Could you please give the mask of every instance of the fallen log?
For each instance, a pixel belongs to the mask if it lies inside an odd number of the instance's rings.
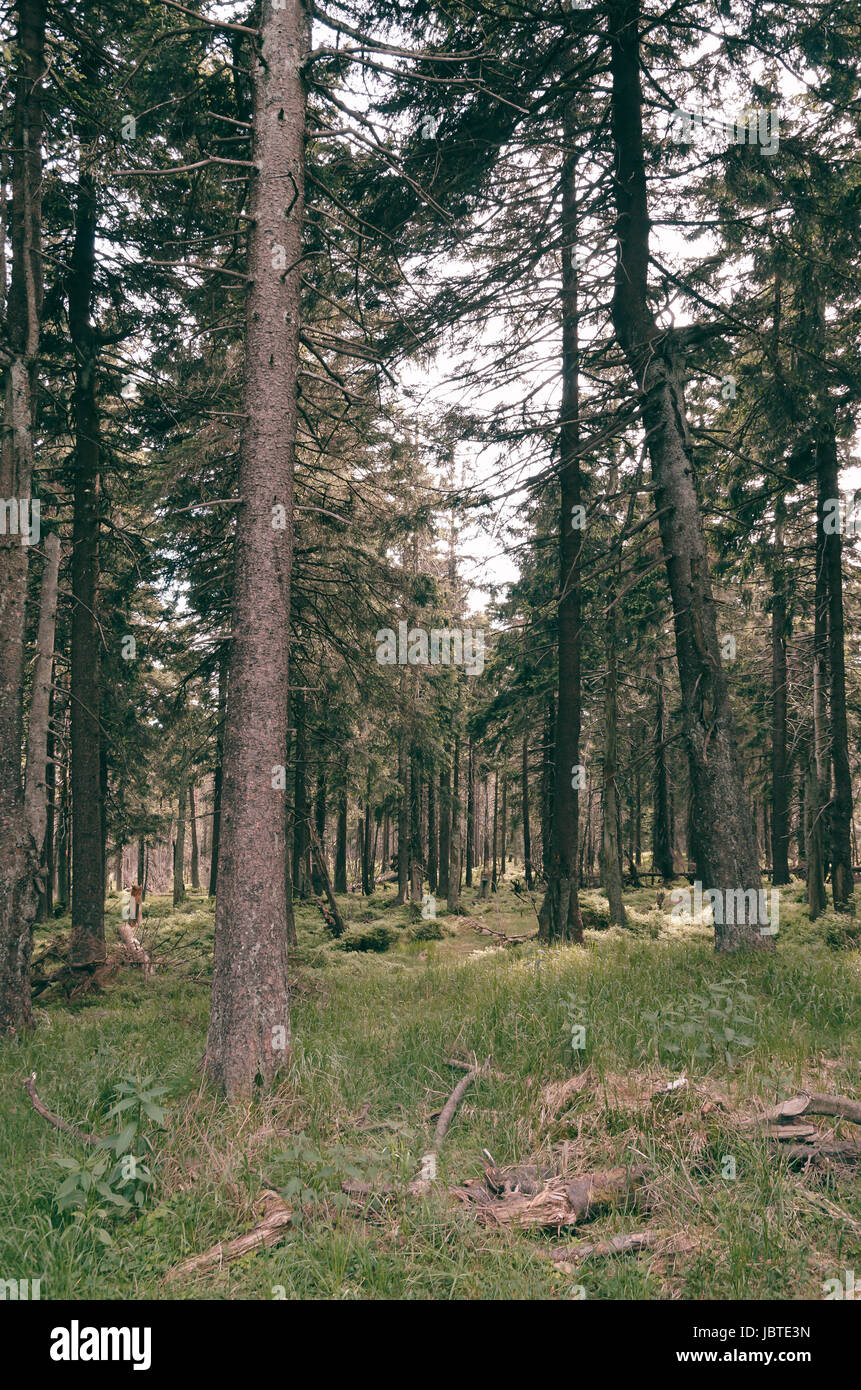
[[[220,1242],[202,1254],[191,1258],[171,1268],[165,1276],[165,1281],[170,1282],[208,1272],[259,1248],[268,1248],[281,1241],[292,1222],[292,1212],[277,1193],[266,1190],[261,1196],[258,1205],[264,1212],[264,1218],[248,1232],[225,1243]]]
[[[621,1205],[641,1190],[645,1180],[646,1168],[619,1168],[583,1175],[572,1181],[562,1178],[553,1179],[534,1195],[515,1191],[508,1195],[488,1201],[478,1197],[477,1191],[468,1185],[454,1190],[453,1195],[475,1204],[480,1219],[487,1224],[527,1226],[546,1229],[558,1229],[565,1226],[574,1226],[603,1210]]]
[[[488,934],[501,940],[504,946],[515,945],[537,939],[537,933],[519,936],[509,936],[502,932],[489,927],[477,919],[466,917],[461,917],[461,923],[470,927],[480,934]]]
[[[846,1119],[855,1124],[861,1124],[861,1102],[844,1097],[818,1093],[802,1092],[775,1106],[743,1121],[744,1125],[763,1125],[803,1115],[818,1115]]]

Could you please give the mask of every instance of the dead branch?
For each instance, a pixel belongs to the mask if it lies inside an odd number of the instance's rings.
[[[266,1191],[262,1194],[258,1205],[264,1210],[264,1218],[248,1232],[225,1243],[220,1242],[201,1255],[195,1256],[171,1268],[164,1278],[168,1282],[208,1272],[259,1248],[269,1248],[283,1239],[286,1228],[292,1223],[292,1212],[276,1192]]]
[[[685,1236],[662,1236],[659,1232],[648,1231],[612,1237],[606,1241],[591,1243],[584,1242],[572,1247],[557,1248],[550,1252],[550,1258],[562,1267],[578,1265],[590,1259],[597,1259],[649,1249],[654,1250],[656,1254],[676,1254],[687,1253],[696,1248],[696,1242]]]
[[[856,1124],[861,1124],[861,1102],[844,1097],[817,1093],[802,1092],[776,1106],[742,1122],[746,1125],[762,1125],[802,1115],[819,1115],[846,1119]]]
[[[93,1145],[99,1145],[102,1139],[97,1135],[86,1133],[49,1110],[40,1099],[35,1088],[36,1074],[34,1070],[24,1082],[25,1087],[30,1097],[34,1109],[53,1126],[63,1132],[69,1134],[81,1142]]]

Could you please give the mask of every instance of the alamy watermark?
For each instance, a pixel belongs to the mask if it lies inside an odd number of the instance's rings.
[[[695,112],[676,108],[671,114],[667,131],[675,144],[687,144],[711,142],[718,148],[732,143],[758,145],[762,155],[770,156],[777,152],[779,141],[779,114],[777,110],[755,108],[725,116],[719,113]]]
[[[467,675],[480,675],[484,668],[484,633],[482,629],[471,630],[447,627],[428,631],[423,628],[408,629],[408,624],[402,620],[398,625],[397,635],[391,628],[377,630],[375,641],[377,645],[376,659],[379,664],[420,665],[452,665],[463,666]]]
[[[37,544],[40,538],[40,500],[34,498],[10,499],[0,499],[0,535],[21,535],[21,544],[27,546]]]
[[[696,880],[692,889],[677,888],[673,890],[670,916],[678,920],[696,920],[701,918],[704,908],[709,905],[712,910],[713,922],[718,925],[748,924],[758,926],[760,936],[776,935],[779,929],[780,899],[779,890],[773,887],[770,891],[770,913],[765,891],[761,889],[707,889],[704,894],[702,882]]]

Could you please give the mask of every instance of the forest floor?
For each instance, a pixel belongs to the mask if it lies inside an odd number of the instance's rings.
[[[127,966],[97,995],[67,1001],[55,988],[38,998],[38,1031],[0,1053],[0,1278],[41,1278],[42,1298],[409,1298],[820,1299],[825,1281],[861,1267],[860,1168],[792,1169],[780,1147],[738,1119],[805,1089],[861,1098],[861,951],[843,946],[844,924],[830,915],[807,922],[801,883],[783,890],[777,952],[765,958],[716,959],[708,925],[679,923],[657,905],[654,889],[627,891],[628,927],[605,929],[606,901],[584,893],[591,928],[584,948],[505,947],[459,917],[417,923],[415,909],[394,907],[392,886],[340,899],[354,946],[367,934],[387,951],[346,950],[329,938],[313,903],[297,907],[298,947],[293,954],[292,1059],[278,1088],[267,1098],[230,1109],[200,1083],[207,1024],[214,904],[194,893],[175,911],[168,899],[149,898],[145,938],[160,968],[151,980]],[[565,1163],[572,1175],[634,1163],[647,1167],[650,1211],[621,1206],[562,1233],[480,1224],[474,1207],[451,1198],[446,1186],[482,1178],[486,1149],[496,1164]],[[280,1191],[295,1215],[281,1242],[197,1277],[164,1281],[172,1265],[254,1227],[263,1190]],[[437,1179],[423,1196],[405,1191],[430,1143],[436,1114],[463,1073],[446,1061],[491,1056],[491,1067],[468,1088],[440,1149]],[[32,1071],[43,1104],[84,1131],[106,1135],[132,1124],[116,1152],[137,1151],[147,1161],[126,1183],[111,1176],[109,1155],[51,1127],[33,1108],[23,1083]],[[536,932],[534,905],[505,882],[490,903],[465,892],[464,914],[510,936]],[[646,1229],[683,1245],[674,1256],[665,1246],[559,1267],[549,1257],[554,1248]],[[69,929],[67,917],[39,929],[37,955]],[[342,1182],[365,1181],[378,1195],[357,1199],[342,1192]],[[117,1086],[131,1076],[128,1107],[112,1118]],[[688,1082],[664,1102],[651,1096],[684,1074]],[[114,939],[121,901],[113,894],[108,903],[109,935]],[[570,1046],[574,1025],[585,1027],[585,1047]],[[818,1120],[839,1138],[852,1124]],[[439,928],[442,939],[409,939]]]

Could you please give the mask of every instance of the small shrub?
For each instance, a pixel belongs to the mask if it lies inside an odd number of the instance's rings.
[[[349,951],[368,952],[386,952],[397,938],[397,934],[395,930],[383,924],[379,924],[368,930],[351,929],[346,932],[340,943],[343,950]]]
[[[825,940],[829,948],[833,950],[861,949],[861,923],[855,918],[839,914],[834,914],[829,916],[825,931]]]
[[[442,940],[444,934],[440,921],[430,920],[420,920],[408,929],[407,934],[408,939],[414,941],[423,941]]]

